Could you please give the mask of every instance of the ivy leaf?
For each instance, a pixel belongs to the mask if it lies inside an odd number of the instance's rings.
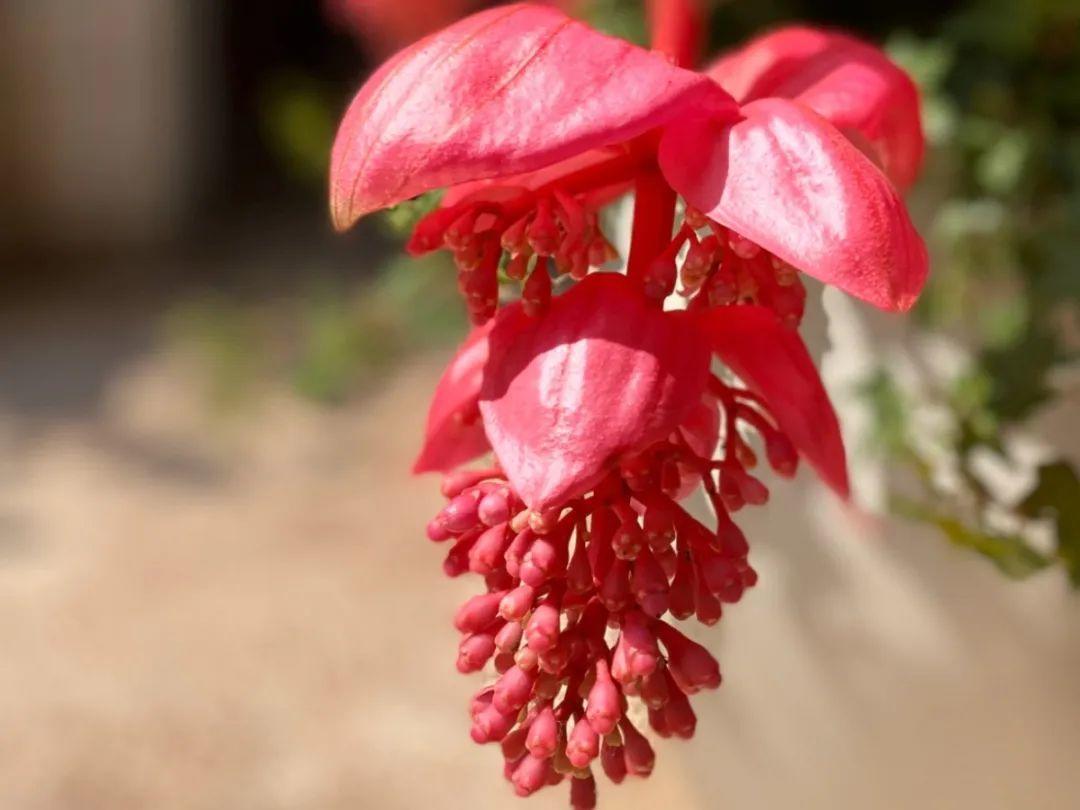
[[[1070,579],[1075,587],[1080,587],[1080,479],[1074,466],[1066,461],[1059,461],[1039,467],[1037,483],[1017,508],[1020,513],[1031,518],[1051,518],[1055,523],[1057,535],[1057,554],[1069,573]]]

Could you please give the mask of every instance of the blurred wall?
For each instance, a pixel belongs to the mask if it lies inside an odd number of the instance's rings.
[[[0,173],[5,187],[0,238],[9,247],[66,252],[158,242],[175,232],[187,213],[202,179],[195,170],[213,124],[206,102],[200,98],[200,69],[214,38],[200,35],[210,23],[204,3],[192,0],[98,0],[82,4],[71,0],[7,0],[0,4],[0,118],[9,124],[0,131]]]

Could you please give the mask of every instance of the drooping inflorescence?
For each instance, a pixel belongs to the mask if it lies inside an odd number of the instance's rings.
[[[451,252],[473,328],[437,385],[415,471],[442,471],[448,504],[427,527],[431,540],[448,544],[445,573],[480,575],[483,590],[460,607],[458,669],[492,676],[471,702],[473,740],[501,745],[507,777],[521,796],[569,778],[572,807],[595,807],[597,766],[614,782],[651,773],[655,753],[646,735],[690,737],[697,722],[689,697],[721,683],[716,659],[675,625],[692,617],[709,626],[758,579],[732,512],[766,502],[770,492],[755,474],[760,455],[784,478],[803,460],[843,499],[850,488],[839,422],[798,329],[806,305],[803,273],[888,311],[910,309],[927,278],[927,253],[900,196],[917,175],[924,149],[917,91],[910,78],[875,47],[838,33],[791,26],[766,34],[700,72],[693,70],[705,11],[692,0],[654,0],[652,52],[600,33],[545,4],[503,4],[468,17],[391,57],[358,92],[341,124],[331,160],[331,212],[337,228],[426,192],[445,189],[440,206],[418,224],[407,247],[414,255],[442,249]],[[618,257],[600,218],[603,206],[631,192],[634,205],[625,275],[611,272]],[[687,494],[702,489],[716,520],[708,527],[682,506]],[[488,452],[495,460],[483,469],[461,469]],[[685,298],[685,310],[663,306],[674,293]],[[725,365],[733,378],[712,375],[715,360]]]
[[[690,696],[720,686],[720,668],[711,653],[677,629],[672,621],[692,618],[708,626],[720,620],[724,605],[737,602],[758,577],[746,558],[750,548],[730,514],[746,504],[761,505],[769,498],[767,489],[751,472],[758,462],[746,435],[757,432],[773,469],[785,476],[794,475],[797,453],[758,398],[713,376],[707,399],[724,417],[723,451],[718,459],[696,452],[694,434],[680,429],[665,440],[627,456],[590,492],[542,512],[528,510],[497,467],[454,472],[445,479],[442,492],[450,501],[427,527],[430,540],[451,543],[443,568],[452,578],[470,572],[483,578],[484,590],[461,605],[453,623],[462,636],[456,665],[463,674],[490,668],[496,678],[472,698],[472,740],[502,745],[506,776],[520,796],[571,779],[571,806],[582,809],[596,806],[596,765],[615,783],[628,775],[649,776],[656,756],[641,727],[644,720],[657,736],[690,738],[697,727]],[[689,513],[678,500],[701,484],[717,515],[711,530]]]

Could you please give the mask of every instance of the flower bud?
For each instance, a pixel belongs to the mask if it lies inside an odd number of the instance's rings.
[[[571,780],[570,803],[572,810],[595,810],[597,803],[597,790],[595,780],[590,772],[585,778],[576,777]]]
[[[478,521],[477,511],[478,507],[478,493],[468,491],[457,496],[437,515],[437,520],[450,532],[454,534],[460,534],[474,527]]]
[[[618,688],[612,678],[606,661],[601,659],[596,662],[595,669],[596,676],[595,681],[588,694],[586,706],[586,716],[593,728],[600,734],[605,735],[610,733],[614,730],[619,719],[622,715],[622,708]]]
[[[525,756],[514,772],[511,781],[518,796],[525,797],[534,793],[546,784],[550,774],[551,764],[549,759],[541,759],[530,754]]]
[[[454,625],[461,633],[478,633],[488,628],[498,616],[499,603],[506,594],[505,592],[495,592],[475,596],[466,601],[458,610],[455,616]]]
[[[620,736],[616,733],[605,736],[602,744],[600,757],[602,769],[610,781],[615,784],[621,784],[627,774],[627,767],[625,753]]]
[[[520,666],[515,665],[502,674],[495,684],[493,694],[493,705],[496,709],[508,713],[515,712],[523,706],[528,700],[536,678],[536,672],[523,670]]]
[[[697,718],[686,695],[673,687],[671,697],[663,710],[666,724],[671,733],[683,739],[691,739],[696,731]]]
[[[536,597],[536,592],[531,586],[521,585],[506,594],[500,602],[498,608],[499,615],[508,621],[520,621],[531,609]]]
[[[623,747],[627,773],[634,776],[645,777],[651,775],[655,762],[655,754],[649,742],[625,717],[619,725],[623,735]]]
[[[577,768],[586,768],[600,753],[600,736],[593,727],[587,717],[580,717],[575,724],[567,741],[566,754],[572,765]]]
[[[506,524],[501,524],[489,528],[482,532],[468,553],[470,570],[479,574],[486,575],[503,568],[504,554],[509,540],[509,536]]]
[[[466,637],[460,642],[457,663],[457,670],[464,674],[479,671],[491,657],[495,649],[494,636],[486,634],[474,634]]]
[[[668,608],[668,580],[650,549],[644,548],[633,563],[633,572],[631,580],[631,589],[638,604],[645,614],[658,619]]]
[[[542,653],[555,647],[559,640],[560,618],[559,608],[549,602],[545,602],[537,607],[525,626],[525,634],[526,644],[537,653]]]
[[[558,745],[558,724],[554,713],[550,705],[545,705],[530,725],[526,741],[526,746],[532,755],[540,759],[550,758],[555,752]]]
[[[516,652],[519,647],[523,632],[522,625],[517,621],[509,621],[494,635],[494,646],[501,652],[507,652],[512,653]]]
[[[717,661],[703,646],[692,641],[670,625],[659,621],[656,625],[656,630],[668,653],[668,668],[675,682],[684,693],[693,694],[703,689],[712,689],[719,686],[721,677]]]

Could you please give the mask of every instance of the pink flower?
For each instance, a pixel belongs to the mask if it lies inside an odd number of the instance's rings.
[[[914,169],[907,141],[878,122],[893,112],[893,94],[833,91],[855,67],[891,86],[902,73],[882,57],[871,64],[854,45],[838,52],[821,83],[792,98],[751,96],[741,107],[708,76],[679,68],[657,55],[594,31],[551,8],[518,3],[473,15],[395,55],[365,84],[344,116],[332,156],[331,207],[336,225],[345,229],[363,215],[433,189],[455,187],[449,203],[420,225],[409,248],[417,253],[446,245],[455,252],[473,317],[482,322],[494,312],[495,272],[504,249],[519,260],[508,271],[525,275],[535,254],[554,256],[564,270],[579,277],[609,250],[596,224],[595,209],[614,193],[637,185],[639,205],[666,211],[676,192],[715,223],[737,232],[781,261],[885,309],[909,309],[926,279],[926,251],[893,184],[823,113],[876,149],[877,159],[905,179]],[[632,273],[636,259],[659,255],[669,241],[665,218],[641,217],[647,249],[630,256]],[[714,69],[722,79],[731,73],[734,56]],[[548,294],[539,278],[532,289],[542,304]],[[908,104],[903,113],[918,128],[917,109]],[[758,58],[752,44],[745,59]]]
[[[451,577],[471,572],[484,577],[485,590],[458,611],[459,671],[474,672],[491,663],[500,677],[473,698],[471,736],[478,743],[500,742],[507,778],[520,796],[570,777],[572,807],[596,806],[595,761],[613,782],[651,773],[656,754],[627,714],[628,699],[641,699],[658,736],[692,737],[697,724],[689,696],[720,685],[719,667],[709,652],[674,628],[667,616],[712,624],[758,580],[732,512],[768,501],[769,491],[755,474],[759,453],[780,476],[792,477],[801,457],[843,498],[849,491],[843,443],[833,408],[797,330],[806,297],[799,270],[886,309],[910,308],[927,275],[926,253],[896,188],[912,182],[923,152],[917,102],[910,80],[874,48],[840,35],[790,28],[760,38],[701,74],[685,69],[698,25],[691,0],[654,0],[655,39],[676,62],[590,30],[549,7],[515,4],[474,15],[397,54],[368,81],[347,112],[333,153],[331,207],[337,227],[431,189],[448,188],[440,207],[417,226],[408,246],[414,254],[445,247],[452,252],[474,328],[437,386],[416,471],[443,470],[447,505],[427,527],[430,540],[451,544],[443,568]],[[600,207],[632,188],[636,203],[626,275],[594,271],[616,258],[597,218]],[[693,518],[678,501],[701,485],[717,515],[714,529]],[[523,283],[521,300],[498,308],[500,274]],[[660,304],[676,289],[689,300],[686,311],[664,311]],[[480,470],[459,467],[490,449],[496,463]],[[712,373],[713,360],[721,361],[738,381]]]

